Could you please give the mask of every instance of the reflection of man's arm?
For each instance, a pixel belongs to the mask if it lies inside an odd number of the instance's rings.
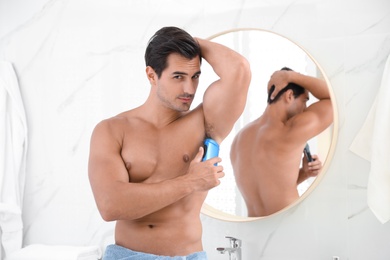
[[[325,81],[321,79],[305,75],[292,71],[281,70],[274,72],[268,84],[268,87],[275,85],[275,91],[271,94],[274,96],[270,98],[273,99],[281,88],[283,88],[289,83],[294,83],[302,87],[319,100],[306,108],[303,113],[300,113],[289,120],[292,127],[289,133],[289,138],[296,141],[300,145],[304,142],[306,142],[323,131],[332,124],[333,118],[332,104],[330,98],[330,93],[327,85]]]
[[[279,91],[285,87],[290,83],[294,83],[304,88],[310,92],[313,96],[320,100],[326,99],[330,99],[329,89],[325,81],[321,79],[312,76],[304,75],[294,71],[280,70],[274,72],[268,84],[268,91],[273,84],[276,88],[272,94],[271,99],[275,97]]]
[[[322,168],[322,163],[317,155],[312,155],[313,160],[312,162],[308,162],[306,156],[302,159],[302,166],[299,171],[299,177],[298,175],[297,185],[301,183],[311,177],[316,177],[320,172]]]
[[[293,71],[289,71],[289,81],[301,86],[307,90],[315,97],[320,100],[329,99],[330,99],[330,96],[328,87],[325,81],[321,79],[301,74]]]

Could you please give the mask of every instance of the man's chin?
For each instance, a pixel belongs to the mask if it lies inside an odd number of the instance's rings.
[[[188,112],[190,110],[191,104],[183,104],[180,108],[179,110],[182,112]]]

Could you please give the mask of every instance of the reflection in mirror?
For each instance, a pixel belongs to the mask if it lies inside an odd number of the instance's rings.
[[[232,166],[230,159],[230,150],[232,142],[237,133],[245,126],[260,116],[263,112],[267,104],[267,85],[271,75],[276,71],[284,67],[288,67],[301,74],[324,79],[328,82],[324,76],[318,64],[300,47],[286,38],[271,32],[257,29],[238,29],[219,34],[208,38],[227,46],[235,50],[245,56],[251,65],[252,75],[252,79],[244,112],[237,122],[229,135],[222,143],[220,149],[220,155],[224,168],[225,176],[219,186],[209,191],[203,210],[205,214],[212,212],[212,215],[218,217],[218,212],[225,216],[238,216],[238,220],[250,220],[254,218],[245,218],[248,214],[245,202],[236,184]],[[307,191],[312,189],[326,170],[325,163],[327,159],[331,143],[334,138],[333,127],[332,125],[320,134],[308,141],[310,148],[312,154],[318,155],[324,166],[321,173],[316,177],[309,178],[300,184],[297,188],[299,196],[303,197],[307,196]],[[217,77],[207,63],[202,64],[202,77],[199,88],[202,88],[202,82],[209,82]],[[307,104],[307,107],[318,100],[310,94],[310,99]],[[196,97],[193,104],[196,105],[202,97]],[[229,221],[229,218],[221,217]]]

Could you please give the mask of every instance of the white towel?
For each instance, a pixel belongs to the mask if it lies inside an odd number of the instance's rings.
[[[97,246],[67,246],[34,244],[26,247],[10,255],[6,260],[94,260],[101,259],[102,253],[101,249]]]
[[[382,78],[381,85],[374,103],[370,111],[362,128],[357,135],[351,145],[350,150],[360,156],[370,161],[371,165],[368,182],[367,191],[367,199],[368,205],[374,214],[382,224],[390,220],[390,102],[390,55],[386,63]]]
[[[368,161],[371,161],[372,148],[372,144],[374,124],[378,95],[375,99],[374,103],[373,103],[363,125],[356,136],[351,145],[350,148],[351,151]]]
[[[21,248],[22,244],[23,230],[23,225],[21,215],[23,199],[27,146],[27,126],[24,108],[17,79],[15,72],[11,63],[4,61],[0,61],[0,159],[0,229],[2,230],[1,243],[2,249],[6,255]]]

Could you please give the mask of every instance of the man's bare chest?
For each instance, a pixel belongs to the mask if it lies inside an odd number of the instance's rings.
[[[152,183],[173,178],[185,174],[191,162],[195,156],[204,139],[204,132],[202,128],[198,129],[190,129],[183,127],[160,129],[145,129],[141,128],[133,130],[125,135],[122,141],[122,146],[121,155],[129,174],[130,182],[137,182]]]

